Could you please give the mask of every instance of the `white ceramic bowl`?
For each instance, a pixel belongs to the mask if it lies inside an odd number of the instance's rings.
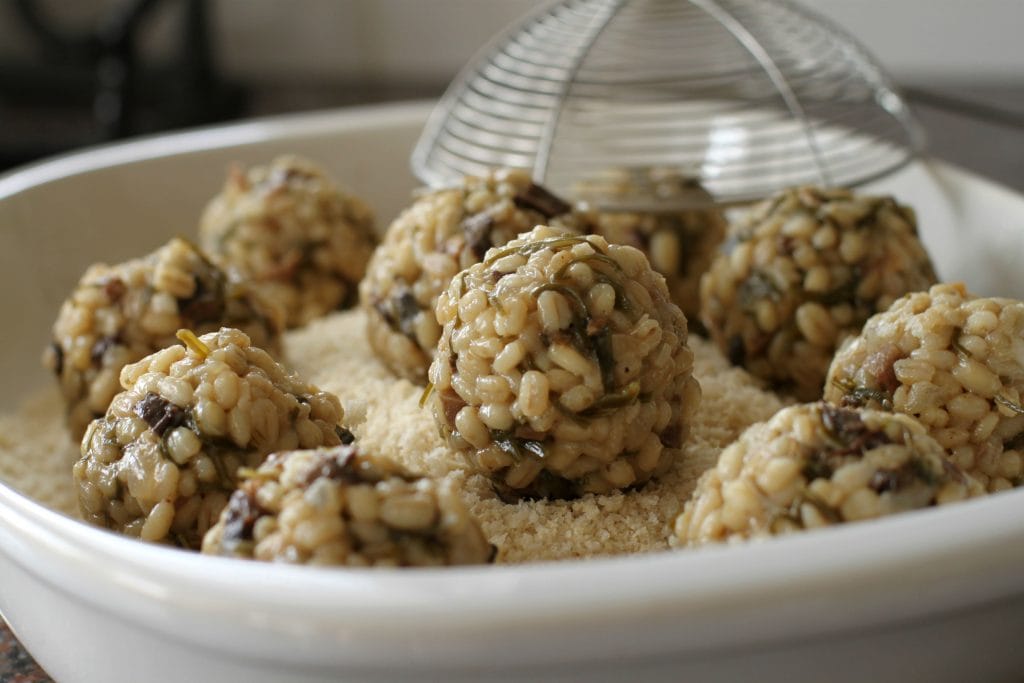
[[[1024,632],[1024,491],[1013,491],[954,506],[747,545],[590,561],[438,570],[320,570],[205,557],[137,542],[73,521],[0,484],[0,609],[28,649],[56,679],[72,681],[298,681],[419,679],[873,681],[1009,680],[1023,669],[1019,634]],[[0,292],[0,375],[6,388],[0,406],[5,411],[48,379],[37,362],[58,304],[89,262],[102,258],[115,261],[150,251],[174,233],[190,233],[204,201],[218,188],[228,161],[262,162],[279,152],[297,152],[323,160],[337,177],[369,198],[385,222],[404,204],[413,185],[406,158],[428,110],[427,105],[399,105],[259,121],[106,147],[50,161],[0,178]],[[979,293],[1024,296],[1024,198],[945,164],[914,165],[875,186],[917,207],[926,240],[945,279],[963,278]]]

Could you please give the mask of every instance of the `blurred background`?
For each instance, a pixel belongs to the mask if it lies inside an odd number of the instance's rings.
[[[93,0],[0,0],[0,170],[78,147],[130,136],[250,117],[352,105],[437,97],[462,64],[493,34],[537,4],[536,0]],[[1024,191],[1024,43],[1018,35],[1024,23],[1024,2],[1017,0],[805,0],[804,4],[837,22],[868,46],[902,86],[930,134],[931,152]]]

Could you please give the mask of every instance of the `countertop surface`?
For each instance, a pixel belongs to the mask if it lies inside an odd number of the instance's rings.
[[[907,94],[919,118],[929,134],[929,146],[931,154],[993,179],[1024,193],[1024,87],[1003,87],[978,85],[953,88],[934,86],[907,88]],[[4,622],[0,621],[0,683],[38,683],[52,680],[21,645]],[[302,98],[312,106],[331,106],[333,102],[317,100],[315,95]],[[277,113],[271,104],[263,113]]]
[[[19,643],[4,622],[0,622],[0,681],[7,683],[39,683],[53,681]]]

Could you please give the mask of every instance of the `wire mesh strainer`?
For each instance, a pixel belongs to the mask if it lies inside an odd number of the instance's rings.
[[[643,181],[650,169],[667,169],[698,181],[720,205],[758,199],[784,187],[808,183],[853,186],[884,176],[903,165],[923,148],[923,133],[882,68],[852,37],[825,20],[784,0],[563,0],[546,7],[492,40],[453,82],[428,121],[412,157],[413,170],[424,183],[436,187],[500,166],[531,169],[535,180],[569,196],[580,197],[580,191],[610,172],[628,171],[636,183],[628,197],[601,200],[603,208],[638,209],[670,208],[708,203],[705,192],[660,199]]]

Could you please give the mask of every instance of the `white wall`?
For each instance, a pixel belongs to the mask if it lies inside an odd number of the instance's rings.
[[[399,79],[448,78],[492,34],[535,4],[524,0],[306,0],[285,3],[278,0],[217,0],[217,18],[223,38],[221,57],[228,72],[255,78],[293,77],[297,70],[310,79],[348,78],[364,75]]]
[[[288,4],[275,0],[218,0],[226,67],[238,74],[269,77],[293,73],[296,66],[311,77],[350,76],[360,72],[387,77],[415,78],[451,75],[495,32],[537,4],[534,0],[311,0]],[[972,80],[978,78],[1024,81],[1024,0],[803,0],[805,5],[836,21],[866,44],[899,80]]]
[[[537,4],[534,0],[214,0],[214,16],[219,28],[221,61],[228,73],[250,79],[291,79],[330,80],[365,76],[404,80],[417,79],[446,80],[496,31]],[[831,18],[861,39],[899,80],[984,80],[1024,82],[1024,0],[803,0],[804,4]],[[67,16],[68,26],[87,27],[99,8],[113,4],[116,0],[45,1],[44,5]],[[8,3],[0,3],[0,54],[23,51],[26,45],[16,37]],[[166,16],[149,34],[149,42],[157,47],[166,45]]]
[[[859,38],[897,78],[911,81],[938,80],[972,81],[979,78],[1024,83],[1024,0],[804,0],[805,5],[831,18]]]

